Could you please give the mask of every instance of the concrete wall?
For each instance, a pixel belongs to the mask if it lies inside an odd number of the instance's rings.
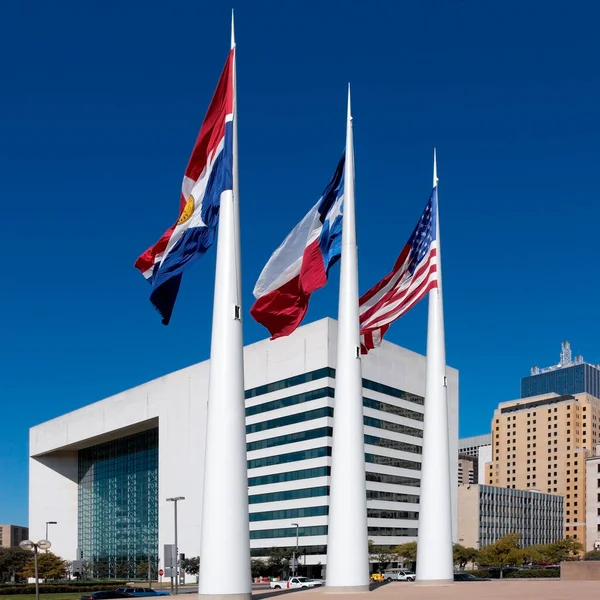
[[[475,548],[479,547],[478,541],[479,537],[479,485],[460,485],[458,488],[458,543],[466,547]]]
[[[600,561],[567,561],[562,563],[561,562],[560,576],[562,580],[573,581],[600,581]]]

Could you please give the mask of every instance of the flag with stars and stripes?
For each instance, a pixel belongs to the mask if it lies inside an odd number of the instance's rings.
[[[407,243],[402,250],[391,272],[359,299],[360,314],[361,351],[364,355],[370,350],[380,345],[384,335],[391,323],[407,312],[431,290],[438,286],[437,273],[437,246],[436,233],[437,211],[437,185],[433,189],[424,211]]]

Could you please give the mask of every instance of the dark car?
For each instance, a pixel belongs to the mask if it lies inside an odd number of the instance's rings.
[[[162,596],[168,596],[171,594],[169,592],[160,590],[156,590],[151,588],[135,587],[125,587],[121,588],[117,588],[117,592],[124,593],[131,597],[139,597]]]
[[[469,573],[454,573],[454,582],[461,582],[466,581],[471,582],[476,581],[474,582],[481,581],[491,581],[490,579],[477,577]]]
[[[82,595],[80,600],[107,600],[123,598],[131,598],[131,595],[129,594],[114,590],[110,590],[108,591],[98,591],[83,595]]]

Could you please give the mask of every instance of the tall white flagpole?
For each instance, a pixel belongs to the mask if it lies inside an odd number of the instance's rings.
[[[348,100],[344,186],[342,243],[339,300],[334,421],[329,507],[326,576],[326,592],[369,591],[369,572],[366,496],[364,436],[358,292],[358,264],[355,217],[354,158],[350,91],[348,87]]]
[[[450,463],[449,458],[449,430],[443,306],[440,231],[438,203],[438,186],[436,152],[434,148],[433,177],[433,200],[436,210],[436,250],[438,287],[429,292],[427,347],[427,366],[420,498],[416,582],[436,584],[453,582],[452,513]]]
[[[221,196],[218,232],[210,368],[201,535],[199,594],[204,598],[217,599],[235,596],[237,600],[251,597],[251,585],[245,410],[242,322],[241,317],[241,278],[238,177],[236,58],[234,53],[233,62],[233,193],[227,192]],[[232,14],[231,48],[235,48],[234,27]]]

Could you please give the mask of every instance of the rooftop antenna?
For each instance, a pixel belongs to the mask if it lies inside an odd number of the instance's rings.
[[[563,341],[562,343],[560,359],[560,366],[566,366],[572,363],[572,356],[571,349],[569,341]]]

